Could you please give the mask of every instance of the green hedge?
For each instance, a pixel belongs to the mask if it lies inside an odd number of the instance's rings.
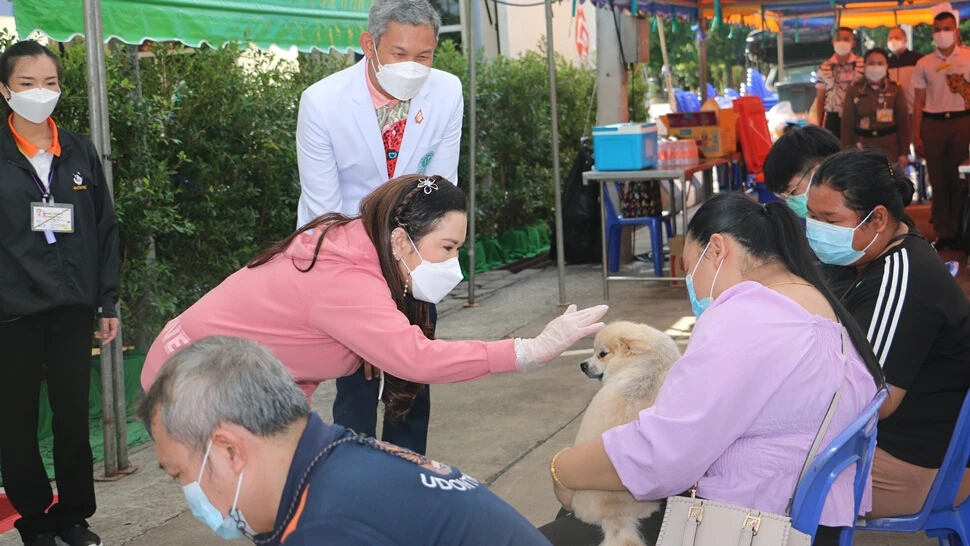
[[[299,97],[309,85],[353,62],[340,54],[301,54],[297,63],[278,63],[265,53],[235,47],[190,49],[156,45],[153,58],[136,59],[133,47],[108,47],[106,57],[116,204],[121,230],[122,284],[121,299],[126,342],[145,349],[167,321],[243,265],[260,249],[294,230],[299,183],[294,140]],[[522,227],[552,223],[553,211],[551,144],[546,59],[540,51],[517,58],[480,59],[478,70],[478,146],[477,235],[480,242],[477,269],[497,267],[519,257],[538,254],[548,244],[533,236],[526,244]],[[596,72],[558,61],[562,166],[564,174],[574,159],[589,108]],[[59,51],[64,65],[63,96],[54,117],[62,127],[88,133],[88,104],[83,43],[78,39]],[[436,66],[458,75],[463,81],[467,101],[469,88],[467,59],[447,41],[436,53]],[[467,191],[469,126],[466,118],[458,181]],[[246,68],[238,61],[245,56],[256,69]]]

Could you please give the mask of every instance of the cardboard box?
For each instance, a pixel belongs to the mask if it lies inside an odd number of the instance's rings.
[[[707,158],[724,156],[728,154],[723,143],[722,132],[715,112],[693,112],[689,113],[672,113],[660,118],[668,129],[668,136],[680,139],[691,139],[695,140],[702,155]]]
[[[718,124],[721,130],[722,149],[723,155],[729,155],[737,152],[737,122],[739,117],[732,108],[722,108],[715,99],[709,99],[701,106],[701,111],[708,111],[715,112],[717,116]]]
[[[686,277],[687,273],[684,260],[684,246],[685,240],[683,235],[679,235],[668,238],[668,243],[670,259],[668,266],[670,277]],[[671,286],[676,287],[685,287],[686,283],[682,281],[671,281]]]

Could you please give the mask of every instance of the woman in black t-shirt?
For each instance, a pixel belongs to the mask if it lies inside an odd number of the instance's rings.
[[[871,152],[847,151],[826,158],[813,177],[808,202],[807,236],[814,251],[824,263],[856,267],[858,276],[841,295],[844,304],[866,332],[892,391],[880,411],[877,449],[873,464],[873,510],[867,518],[914,514],[921,509],[947,449],[963,401],[970,386],[970,302],[929,243],[918,234],[905,211],[914,191],[909,180],[896,174],[883,155]],[[970,493],[970,472],[964,478],[956,500],[961,503]]]

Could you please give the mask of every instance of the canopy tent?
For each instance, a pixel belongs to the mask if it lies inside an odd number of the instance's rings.
[[[264,50],[272,45],[287,49],[294,46],[303,51],[357,49],[359,36],[366,28],[371,0],[87,0],[66,3],[62,0],[14,0],[14,14],[18,35],[25,37],[38,30],[58,41],[65,41],[76,36],[85,36],[91,137],[101,157],[109,192],[113,195],[110,128],[108,118],[107,83],[103,44],[106,36],[132,44],[139,44],[146,40],[163,41],[179,41],[191,46],[206,44],[221,46],[229,42],[249,42]],[[118,336],[101,355],[101,367],[104,449],[104,474],[108,477],[131,472],[127,454],[127,428],[115,424],[127,422],[127,410],[122,349],[122,331],[120,327]]]
[[[905,2],[898,0],[879,1],[865,0],[843,0],[835,2],[813,0],[801,1],[775,1],[753,2],[748,0],[693,0],[646,1],[628,0],[589,0],[598,7],[628,13],[635,11],[641,16],[675,17],[688,20],[709,19],[719,19],[727,24],[739,24],[776,31],[782,28],[831,28],[837,16],[840,24],[851,27],[864,26],[868,27],[891,26],[902,24],[913,25],[932,22],[933,17],[932,8],[939,4],[940,0],[909,0]],[[959,13],[962,19],[970,17],[970,0],[951,2],[953,9]]]
[[[294,46],[302,51],[338,49],[342,51],[359,48],[359,35],[366,30],[368,12],[371,2],[366,0],[100,0],[105,39],[116,38],[128,44],[139,44],[146,40],[159,41],[178,41],[195,48],[205,43],[218,48],[230,42],[247,42],[266,50],[272,45],[287,49]],[[84,34],[82,2],[58,0],[15,0],[15,16],[18,35],[27,36],[34,30],[41,31],[55,40],[64,41]]]

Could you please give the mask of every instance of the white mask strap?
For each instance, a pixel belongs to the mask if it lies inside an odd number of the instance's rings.
[[[204,456],[202,465],[200,469],[199,475],[196,481],[200,482],[203,475],[204,469],[208,461],[211,450],[213,443],[210,439]]]
[[[237,488],[235,494],[234,499],[230,513],[236,512],[238,500],[240,495],[242,482],[244,474],[244,470],[240,474],[239,479],[237,483]]]
[[[723,258],[717,269],[713,280],[710,295],[710,296],[713,301],[713,291],[716,284],[716,281],[720,271],[722,268],[724,262]]]
[[[710,246],[711,242],[709,240],[709,242],[705,247],[696,264],[691,273],[691,277],[696,271],[696,270],[706,254],[706,253]]]

